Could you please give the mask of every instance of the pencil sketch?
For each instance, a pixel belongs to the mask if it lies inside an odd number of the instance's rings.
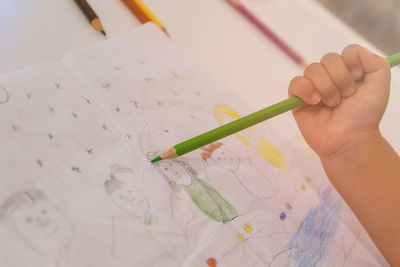
[[[132,227],[126,228],[123,223],[128,220],[118,215],[113,215],[111,219],[112,246],[111,253],[119,257],[132,264],[146,264],[153,259],[145,257],[149,253],[162,259],[167,259],[167,262],[172,262],[175,264],[182,262],[188,253],[186,246],[187,242],[187,237],[185,231],[171,218],[163,216],[163,213],[155,210],[151,211],[150,203],[147,197],[142,190],[131,183],[134,178],[135,172],[131,169],[122,165],[113,164],[111,168],[109,179],[104,182],[104,188],[106,193],[113,203],[128,216],[133,219]],[[142,255],[129,252],[127,254],[124,246],[129,243],[131,245],[147,244],[141,248],[146,252]],[[157,216],[157,221],[153,222],[154,216]]]
[[[131,184],[126,183],[116,179],[117,175],[129,174],[133,174],[133,171],[129,168],[117,165],[113,165],[111,168],[111,174],[109,180],[105,181],[104,186],[105,190],[107,194],[114,203],[116,205],[122,210],[126,212],[136,218],[142,218],[146,216],[149,210],[149,204],[147,199],[143,193],[137,188]]]
[[[177,159],[173,159],[166,161],[161,161],[154,164],[155,167],[171,186],[177,188],[180,183],[192,200],[203,213],[213,220],[220,222],[226,222],[232,220],[238,216],[236,209],[227,201],[223,197],[220,193],[202,179],[197,178],[197,173],[189,164]]]
[[[0,84],[0,104],[3,104],[8,102],[9,100],[9,94],[8,92],[2,84]]]
[[[23,191],[17,192],[6,199],[0,207],[0,222],[4,222],[12,226],[13,230],[17,233],[19,237],[29,248],[38,253],[43,254],[53,253],[64,250],[70,243],[74,235],[74,229],[72,224],[62,211],[51,203],[43,191],[33,188]]]
[[[274,145],[264,138],[258,135],[254,127],[250,127],[241,132],[241,134],[235,133],[235,135],[245,146],[249,148],[254,149],[268,162],[274,166],[284,171],[288,171],[289,169],[285,158],[282,152]],[[229,107],[220,105],[215,108],[214,115],[218,123],[222,125],[225,124],[223,116],[226,116],[230,119],[236,120],[242,117],[233,109]],[[244,136],[246,133],[247,137]]]
[[[237,195],[231,198],[236,200],[240,199],[240,203],[235,203],[234,205],[239,207],[238,204],[246,210],[256,201],[262,199],[266,200],[275,197],[278,192],[277,184],[276,181],[277,177],[272,177],[273,181],[271,183],[270,179],[261,172],[255,172],[251,161],[247,159],[246,166],[241,166],[246,157],[240,158],[232,151],[225,146],[220,142],[216,142],[202,148],[201,156],[206,167],[207,178],[211,180],[211,183],[219,188],[224,188],[224,193]],[[239,186],[244,189],[244,192],[237,187]],[[212,168],[217,168],[217,170],[213,170]],[[245,156],[247,155],[245,151]]]

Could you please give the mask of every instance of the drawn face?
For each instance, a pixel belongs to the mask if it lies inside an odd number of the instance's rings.
[[[145,196],[137,189],[133,186],[129,184],[125,183],[121,183],[121,187],[112,192],[110,196],[113,202],[119,207],[126,212],[138,218],[145,216],[148,212],[149,206],[148,202]]]
[[[9,98],[9,96],[7,91],[0,83],[0,104],[2,104],[8,102]]]
[[[158,165],[162,173],[166,176],[174,181],[178,182],[180,184],[186,185],[191,184],[191,175],[189,171],[185,169],[185,167],[180,164],[170,160],[166,161],[160,161]]]
[[[219,148],[215,150],[214,150],[212,154],[211,159],[215,164],[224,169],[230,171],[234,171],[238,168],[239,164],[239,160],[237,156],[234,153],[229,150],[222,147]]]
[[[37,202],[32,206],[15,212],[12,217],[16,230],[27,244],[29,246],[35,250],[42,253],[52,253],[68,245],[73,235],[73,230],[71,224],[65,215],[45,201]]]

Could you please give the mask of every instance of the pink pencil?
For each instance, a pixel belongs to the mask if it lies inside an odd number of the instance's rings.
[[[304,67],[307,65],[306,61],[291,48],[260,20],[253,14],[243,5],[237,0],[225,0],[229,3],[241,13],[245,17],[252,23],[264,34],[298,64]]]

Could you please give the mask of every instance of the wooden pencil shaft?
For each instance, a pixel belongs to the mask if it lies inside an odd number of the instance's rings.
[[[85,15],[89,22],[91,22],[95,19],[99,17],[97,15],[88,3],[84,0],[74,0],[78,6],[84,14]]]
[[[142,1],[138,0],[122,0],[135,15],[141,23],[145,23],[150,21],[157,25],[158,27],[163,28],[164,28],[163,24],[157,18],[147,7]]]
[[[297,97],[292,97],[263,109],[231,122],[209,131],[200,135],[178,144],[174,146],[176,150],[176,155],[182,155],[196,149],[208,144],[214,142],[227,136],[254,125],[268,119],[290,110],[305,103]]]

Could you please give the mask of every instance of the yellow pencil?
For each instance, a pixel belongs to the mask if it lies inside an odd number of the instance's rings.
[[[140,22],[145,23],[150,21],[152,22],[160,28],[169,36],[169,35],[166,29],[162,23],[150,10],[142,1],[138,0],[122,0],[127,6],[135,15],[139,20]]]

